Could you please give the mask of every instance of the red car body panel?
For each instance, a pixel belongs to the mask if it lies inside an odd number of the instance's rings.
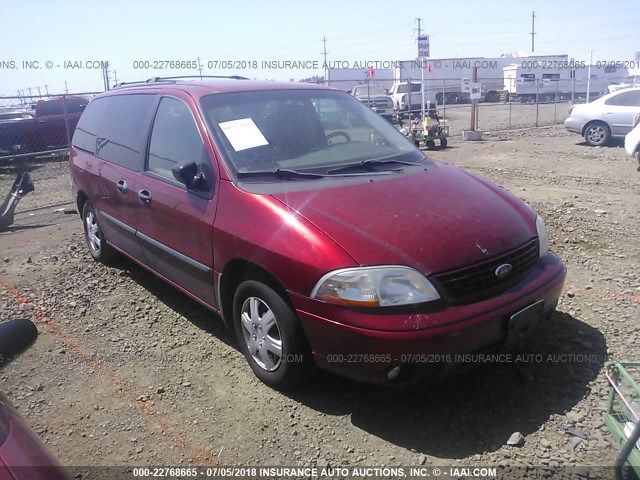
[[[230,181],[221,181],[220,186],[220,204],[226,206],[219,209],[214,232],[215,269],[221,271],[229,261],[236,259],[248,259],[255,264],[260,266],[280,281],[287,288],[300,293],[309,294],[316,281],[328,271],[347,266],[356,266],[357,262],[334,241],[302,216],[270,195],[256,195],[242,190]]]
[[[511,250],[535,236],[535,216],[533,212],[518,208],[521,203],[499,188],[479,181],[472,175],[452,165],[446,165],[441,168],[395,178],[383,178],[343,187],[318,189],[311,194],[306,191],[274,195],[310,221],[336,241],[362,265],[375,265],[396,264],[407,265],[427,274],[464,265]]]
[[[0,443],[0,480],[69,480],[58,460],[51,454],[39,438],[30,430],[28,426],[4,395],[0,394],[0,438],[4,439]]]

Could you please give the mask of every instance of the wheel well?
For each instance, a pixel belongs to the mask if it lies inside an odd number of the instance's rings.
[[[294,309],[285,289],[275,277],[263,268],[253,263],[243,259],[234,259],[226,264],[223,270],[220,280],[220,293],[221,309],[224,316],[225,322],[230,329],[233,329],[233,301],[236,290],[240,283],[247,278],[251,278],[262,282],[269,286],[281,295],[284,300]]]
[[[596,124],[600,124],[607,128],[610,133],[611,131],[609,125],[605,122],[601,120],[592,120],[587,123],[583,128],[582,132],[582,136],[584,136],[586,132],[589,127]]]
[[[88,197],[84,192],[80,191],[79,191],[76,199],[78,210],[78,214],[81,218],[84,205],[88,199]]]

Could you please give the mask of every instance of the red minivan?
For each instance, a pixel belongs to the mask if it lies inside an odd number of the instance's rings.
[[[508,192],[453,165],[429,159],[387,121],[346,93],[321,86],[234,78],[194,81],[183,78],[159,78],[144,82],[122,84],[90,101],[74,133],[70,161],[74,192],[91,255],[98,261],[108,261],[117,253],[124,254],[212,310],[236,333],[239,345],[255,374],[266,384],[279,388],[292,387],[309,376],[315,366],[365,381],[399,383],[452,371],[470,354],[507,349],[534,332],[556,307],[566,276],[562,261],[550,251],[545,224],[533,209]]]

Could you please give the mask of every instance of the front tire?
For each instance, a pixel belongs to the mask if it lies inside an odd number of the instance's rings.
[[[254,373],[262,382],[276,389],[287,389],[299,385],[311,372],[313,365],[310,350],[296,314],[282,296],[269,286],[257,280],[246,280],[240,284],[235,294],[233,316],[236,335],[240,348]]]
[[[111,246],[107,244],[102,228],[99,224],[97,215],[91,203],[88,201],[84,204],[82,216],[85,240],[91,255],[96,261],[103,263],[108,263],[112,261],[117,257],[117,253]]]
[[[602,146],[607,145],[610,139],[611,133],[609,127],[605,124],[600,122],[596,122],[591,124],[587,126],[584,133],[584,137],[587,144],[591,146]]]

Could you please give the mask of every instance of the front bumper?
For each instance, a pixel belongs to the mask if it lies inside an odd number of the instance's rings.
[[[392,105],[385,106],[379,105],[370,105],[365,102],[362,102],[367,106],[376,113],[383,116],[391,116],[394,114],[394,110]]]
[[[507,349],[514,344],[514,338],[523,339],[532,334],[534,329],[529,329],[520,336],[508,331],[511,315],[541,300],[545,303],[539,317],[548,317],[556,306],[564,284],[566,269],[558,257],[550,252],[516,285],[498,296],[481,302],[458,306],[427,306],[412,312],[373,313],[364,309],[345,309],[290,293],[318,366],[324,369],[359,380],[377,383],[390,383],[388,372],[395,367],[400,367],[402,373],[394,381],[408,381],[427,375],[438,376],[461,354]]]
[[[371,107],[372,110],[382,116],[389,117],[394,115],[394,111],[392,106],[383,108],[375,107]]]

